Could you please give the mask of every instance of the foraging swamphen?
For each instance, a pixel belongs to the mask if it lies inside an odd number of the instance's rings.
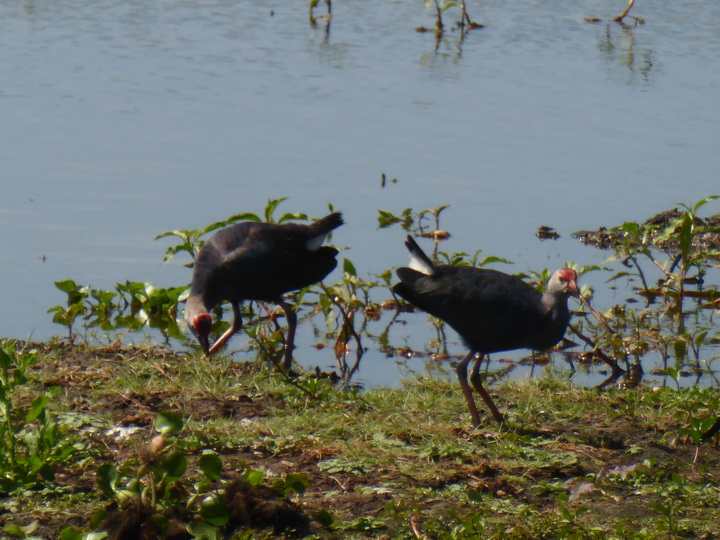
[[[321,281],[336,267],[338,251],[334,248],[321,245],[330,232],[343,224],[342,214],[335,212],[308,225],[295,223],[277,224],[242,222],[216,232],[207,242],[196,257],[190,292],[185,311],[185,321],[209,357],[243,327],[239,304],[247,299],[278,304],[284,311],[288,324],[283,367],[290,369],[297,318],[294,309],[282,299],[283,294]],[[213,321],[208,311],[224,301],[231,302],[234,316],[232,325],[211,347],[208,339]]]
[[[457,367],[457,373],[475,428],[481,423],[467,378],[467,364],[479,352],[469,380],[485,402],[497,422],[502,423],[503,417],[482,385],[479,370],[483,357],[490,353],[525,348],[543,351],[554,346],[562,339],[570,319],[567,302],[569,296],[578,297],[577,274],[574,269],[564,268],[552,274],[544,295],[518,278],[495,270],[434,264],[413,239],[409,235],[405,244],[411,255],[411,267],[402,267],[395,270],[401,282],[393,286],[393,291],[418,308],[444,321],[456,331],[470,350]]]

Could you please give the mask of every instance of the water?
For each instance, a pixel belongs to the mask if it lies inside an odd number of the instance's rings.
[[[332,27],[309,25],[306,2],[195,1],[177,2],[50,0],[0,3],[0,50],[4,51],[0,87],[0,194],[0,226],[4,232],[0,318],[3,337],[44,339],[63,332],[44,311],[65,300],[52,281],[69,278],[104,289],[129,279],[171,286],[190,281],[185,259],[160,265],[167,242],[152,240],[164,230],[199,227],[241,211],[260,212],[268,198],[291,197],[281,209],[324,216],[329,202],[345,213],[347,224],[335,236],[363,275],[406,263],[401,230],[377,231],[377,210],[425,209],[451,203],[441,223],[454,234],[446,251],[483,251],[513,260],[518,270],[560,266],[566,260],[592,265],[605,256],[568,238],[572,231],[643,219],[678,202],[690,203],[717,191],[720,162],[720,3],[680,1],[638,2],[632,13],[646,20],[646,25],[584,24],[583,17],[611,18],[622,10],[624,2],[538,0],[468,4],[471,16],[488,27],[465,36],[450,30],[437,46],[431,33],[416,33],[413,28],[434,23],[418,0],[335,1]],[[366,384],[391,384],[397,371],[378,353],[366,355],[360,377]],[[538,242],[532,234],[540,224],[553,225],[564,237],[558,242]],[[604,276],[589,274],[586,282],[602,291]],[[381,190],[380,173],[399,179]],[[457,18],[451,9],[445,24]]]

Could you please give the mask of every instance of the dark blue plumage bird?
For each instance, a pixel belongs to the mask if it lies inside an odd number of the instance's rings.
[[[570,319],[567,301],[569,296],[578,297],[577,274],[573,269],[563,268],[552,275],[543,294],[518,278],[495,270],[434,264],[409,235],[405,244],[411,255],[411,266],[396,269],[400,283],[393,286],[394,292],[418,308],[444,321],[456,331],[470,350],[457,367],[458,378],[470,410],[474,426],[479,426],[480,419],[467,378],[467,364],[478,354],[469,380],[487,405],[496,421],[502,423],[503,417],[482,385],[479,370],[482,359],[486,354],[523,348],[545,350],[554,346],[562,339]]]
[[[288,323],[283,366],[287,370],[291,364],[297,317],[292,307],[282,299],[282,294],[322,281],[336,266],[338,251],[334,248],[321,245],[330,232],[343,224],[342,214],[333,213],[309,225],[293,223],[277,224],[242,222],[216,232],[207,242],[196,257],[189,296],[185,311],[185,320],[208,356],[215,352],[243,327],[239,304],[247,299],[277,304],[284,310]],[[234,316],[232,325],[211,347],[209,339],[212,321],[209,311],[225,300],[231,303]]]

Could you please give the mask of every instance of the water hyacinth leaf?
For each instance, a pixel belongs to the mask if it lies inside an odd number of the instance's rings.
[[[320,510],[315,516],[315,520],[323,526],[325,527],[329,527],[333,524],[334,520],[332,514],[326,510]]]
[[[96,475],[96,481],[104,495],[111,497],[115,494],[118,479],[117,468],[113,465],[109,463],[106,463],[97,468]]]
[[[181,453],[176,451],[166,456],[162,463],[162,470],[168,474],[169,476],[179,478],[184,474],[187,468],[187,458]]]
[[[612,228],[611,230],[626,233],[635,237],[638,237],[640,232],[640,227],[638,223],[632,222],[626,222],[620,226]]]
[[[108,518],[109,514],[108,510],[103,508],[103,509],[98,510],[91,515],[90,520],[90,526],[94,528],[100,527]]]
[[[244,477],[247,483],[252,487],[259,485],[262,481],[264,477],[264,472],[259,470],[247,469],[243,474]]]
[[[479,490],[475,489],[469,489],[467,492],[467,496],[469,501],[474,502],[482,502],[484,498],[484,497],[483,493]]]
[[[155,429],[160,433],[164,435],[177,435],[182,431],[183,425],[182,418],[177,414],[169,412],[162,412],[157,414],[155,421]]]
[[[72,527],[68,526],[61,530],[58,536],[59,540],[83,540],[83,535]]]
[[[293,473],[287,473],[284,480],[287,487],[299,494],[303,494],[307,489],[311,487],[311,484],[309,480],[305,475]]]
[[[225,525],[229,520],[229,515],[227,502],[223,496],[217,493],[213,493],[203,500],[200,507],[200,515],[202,516],[203,520],[212,525],[219,527]]]
[[[133,478],[126,484],[126,489],[133,492],[138,494],[139,495],[143,486],[142,485],[138,478]]]
[[[27,535],[19,525],[12,523],[4,526],[2,530],[6,533],[19,538],[27,538]]]
[[[213,453],[203,454],[199,460],[199,466],[204,475],[210,480],[214,481],[219,479],[221,477],[222,469],[222,462],[218,455]]]
[[[206,523],[198,522],[190,522],[187,527],[187,532],[193,536],[196,540],[220,540],[222,537],[216,528]]]

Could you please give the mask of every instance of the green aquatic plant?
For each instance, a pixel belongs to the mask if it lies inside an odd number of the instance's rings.
[[[153,434],[149,441],[136,446],[137,455],[120,464],[105,462],[96,470],[96,482],[104,497],[112,502],[91,515],[90,526],[98,530],[93,534],[100,534],[117,523],[117,515],[127,513],[127,520],[138,520],[137,526],[163,536],[167,534],[172,520],[182,523],[189,533],[199,538],[222,538],[245,520],[250,524],[250,513],[255,511],[252,499],[256,494],[268,505],[270,495],[280,502],[294,494],[301,495],[310,487],[310,482],[304,474],[289,473],[273,481],[270,487],[263,486],[266,481],[265,472],[242,465],[236,475],[229,478],[219,455],[212,451],[203,451],[197,459],[195,468],[191,468],[189,457],[183,449],[181,434],[184,428],[183,419],[175,413],[161,412],[155,416]],[[293,525],[289,523],[278,525],[278,531]],[[69,527],[66,534],[80,533]]]
[[[50,400],[58,393],[58,388],[52,387],[40,393],[26,406],[19,400],[19,394],[28,392],[30,382],[30,370],[38,360],[37,350],[24,348],[17,350],[15,342],[3,341],[0,345],[0,494],[7,494],[19,489],[28,489],[44,483],[52,483],[55,477],[55,468],[73,458],[82,446],[75,437],[70,435],[68,425],[55,417],[49,409]]]
[[[204,227],[195,229],[181,229],[164,232],[156,236],[155,240],[166,238],[177,238],[180,242],[167,248],[162,262],[169,262],[177,253],[184,252],[188,253],[193,261],[205,243],[203,237],[212,232],[243,221],[275,223],[281,223],[292,220],[304,221],[308,219],[305,213],[286,213],[276,218],[275,213],[279,205],[287,199],[287,197],[276,199],[269,199],[264,208],[262,216],[251,212],[244,212],[233,215],[226,219],[218,221]],[[192,261],[185,266],[192,267]]]
[[[76,334],[76,324],[79,319],[83,321],[83,326],[86,331],[96,328],[106,332],[112,332],[124,330],[139,331],[146,327],[160,330],[167,337],[178,338],[182,336],[177,323],[177,305],[186,295],[187,287],[158,288],[150,283],[131,282],[117,283],[114,290],[95,289],[88,285],[81,285],[72,280],[55,281],[55,287],[67,294],[67,306],[58,305],[49,308],[48,312],[53,314],[53,322],[68,327],[68,340],[73,341]]]
[[[311,0],[309,6],[309,20],[312,27],[316,26],[319,19],[325,19],[328,29],[332,18],[332,0],[324,0],[327,6],[327,10],[326,15],[317,17],[314,16],[314,10],[320,2],[320,0]]]
[[[438,41],[443,35],[445,27],[443,20],[443,14],[451,8],[460,6],[461,16],[457,26],[461,31],[463,37],[468,30],[484,28],[484,25],[472,21],[469,15],[465,0],[424,0],[425,9],[429,11],[434,11],[435,15],[435,24],[434,33]],[[429,30],[423,26],[416,29],[419,32],[426,32]]]
[[[693,371],[698,377],[703,372],[718,380],[710,365],[717,356],[708,356],[704,351],[718,339],[711,334],[714,329],[712,324],[702,322],[702,314],[720,295],[717,285],[707,282],[719,257],[720,220],[717,215],[702,219],[698,214],[705,205],[715,200],[718,196],[709,196],[692,205],[679,204],[680,209],[661,213],[641,224],[630,222],[594,233],[575,233],[586,243],[615,251],[605,263],[619,263],[623,266],[618,270],[611,269],[612,274],[608,281],[632,283],[633,278],[639,280],[641,287],[634,290],[645,299],[645,308],[637,309],[630,303],[612,306],[601,314],[591,311],[596,320],[588,318],[582,323],[583,331],[620,363],[626,363],[628,374],[632,365],[643,371],[642,358],[650,353],[659,354],[663,367],[652,372],[670,378],[679,388],[681,376]],[[694,310],[687,310],[687,299],[695,299],[698,303]],[[696,320],[689,330],[687,320],[691,317]]]
[[[417,212],[410,208],[406,208],[398,215],[386,210],[378,210],[378,226],[381,230],[399,224],[402,229],[415,236],[427,237],[434,236],[440,239],[448,237],[440,228],[440,217],[443,211],[450,207],[450,205],[443,205],[434,209],[424,209]]]

